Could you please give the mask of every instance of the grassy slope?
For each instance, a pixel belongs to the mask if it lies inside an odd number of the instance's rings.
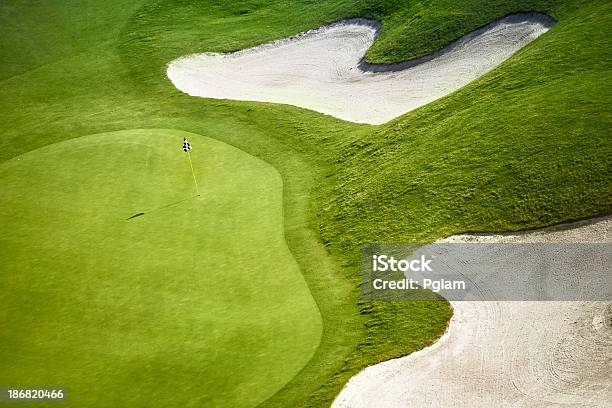
[[[42,148],[1,164],[0,222],[6,231],[0,240],[2,304],[0,324],[0,383],[16,386],[66,386],[69,407],[97,407],[120,406],[145,407],[254,406],[273,395],[303,367],[318,346],[321,329],[320,315],[299,270],[283,239],[282,208],[282,184],[279,174],[266,163],[218,141],[172,130],[132,130],[84,137]],[[184,135],[194,144],[193,159],[203,194],[196,198],[186,157],[179,147]],[[143,210],[146,214],[126,222],[127,217]]]
[[[2,69],[0,69],[0,80],[13,76],[72,55],[95,49],[108,48],[115,41],[124,21],[140,7],[140,1],[127,2],[120,0],[51,0],[26,6],[20,0],[7,0],[0,3],[0,15],[2,19],[2,40],[0,40],[0,55],[2,55]]]
[[[324,317],[324,332],[320,348],[309,366],[267,404],[273,406],[325,405],[351,374],[366,364],[415,350],[433,340],[442,330],[450,313],[444,304],[357,304],[355,260],[358,244],[370,240],[428,240],[455,231],[477,229],[523,228],[610,211],[610,170],[602,156],[609,155],[609,40],[606,34],[611,9],[604,1],[499,2],[476,0],[450,6],[443,1],[415,2],[408,10],[403,2],[384,1],[216,2],[159,2],[147,4],[127,20],[113,19],[104,30],[119,28],[119,35],[104,45],[96,43],[91,52],[73,55],[0,83],[0,111],[5,119],[0,146],[0,157],[6,159],[39,146],[90,133],[136,127],[175,127],[218,138],[268,161],[279,170],[284,178],[286,237]],[[560,21],[554,29],[491,74],[451,96],[380,127],[356,126],[303,110],[273,105],[203,100],[180,95],[163,77],[164,64],[173,58],[188,52],[237,49],[349,16],[373,17],[383,21],[383,35],[369,53],[371,62],[385,62],[423,54],[500,15],[523,10],[546,11]],[[18,9],[22,26],[30,19],[27,9]],[[322,231],[331,257],[318,244]],[[1,47],[15,59],[14,43]]]
[[[601,28],[612,24],[609,5],[602,3],[578,9],[560,20],[551,32],[517,54],[500,69],[474,82],[458,92],[375,130],[368,141],[359,140],[346,146],[335,195],[344,194],[344,200],[331,199],[321,215],[328,221],[323,229],[326,240],[348,251],[360,242],[369,242],[383,236],[391,240],[403,240],[407,235],[417,240],[464,231],[513,230],[552,224],[575,218],[588,217],[611,211],[610,159],[612,155],[610,103],[610,51],[612,44],[609,33]],[[392,203],[382,212],[379,203]],[[355,229],[355,224],[367,227]]]

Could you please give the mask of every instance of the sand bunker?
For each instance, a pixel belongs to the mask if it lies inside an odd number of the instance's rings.
[[[509,406],[518,407],[569,406],[592,407],[610,406],[612,399],[611,381],[612,369],[612,302],[452,302],[454,313],[447,333],[432,346],[405,357],[381,363],[367,368],[351,379],[334,402],[333,407],[494,407]],[[549,229],[512,235],[454,236],[444,242],[612,242],[612,219],[604,219],[592,224],[580,224],[564,230]]]
[[[378,24],[364,19],[348,20],[307,32],[294,37],[230,54],[194,54],[172,61],[167,68],[167,75],[177,88],[190,95],[212,98],[283,103],[314,110],[353,122],[380,124],[450,93],[465,85],[496,67],[518,50],[548,30],[554,22],[543,14],[523,13],[506,17],[467,35],[439,52],[412,62],[390,65],[370,65],[363,62],[364,54],[374,41],[378,33]]]

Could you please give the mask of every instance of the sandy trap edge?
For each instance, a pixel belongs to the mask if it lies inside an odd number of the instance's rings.
[[[288,104],[359,123],[380,124],[442,97],[464,86],[498,66],[513,54],[545,32],[554,24],[554,19],[540,13],[519,13],[504,17],[467,34],[440,50],[422,58],[394,64],[370,64],[365,61],[365,55],[380,33],[380,23],[364,19],[344,20],[304,32],[293,36],[232,53],[196,53],[177,58],[167,65],[167,75],[176,88],[190,95],[208,98]]]
[[[333,403],[334,408],[426,406],[434,407],[467,406],[479,407],[498,406],[528,407],[535,406],[579,406],[600,407],[612,400],[610,377],[612,370],[608,356],[612,354],[612,301],[543,302],[517,302],[451,302],[454,313],[444,334],[433,344],[416,352],[367,367],[350,379]],[[440,240],[440,242],[505,242],[511,243],[532,242],[587,242],[612,244],[612,216],[604,216],[537,229],[506,233],[496,233],[456,235]],[[487,355],[488,339],[492,344],[491,350]],[[530,320],[529,324],[521,323]]]
[[[527,12],[523,13],[515,13],[507,15],[482,26],[464,35],[443,48],[430,54],[415,58],[395,63],[385,64],[369,63],[364,56],[357,67],[364,72],[389,72],[400,71],[418,65],[449,53],[463,45],[478,36],[503,22],[512,23],[518,23],[527,20],[534,22],[538,22],[548,29],[552,28],[556,24],[556,20],[546,14],[534,12]],[[358,24],[363,24],[368,25],[376,30],[375,38],[378,38],[380,31],[380,23],[365,19],[355,19],[359,20]]]

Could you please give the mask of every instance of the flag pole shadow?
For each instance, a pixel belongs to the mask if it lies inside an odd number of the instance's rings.
[[[126,220],[130,220],[141,216],[155,212],[178,205],[192,199],[200,196],[200,194],[197,194],[197,195],[177,201],[157,208],[143,212],[140,212],[133,215],[127,218]]]

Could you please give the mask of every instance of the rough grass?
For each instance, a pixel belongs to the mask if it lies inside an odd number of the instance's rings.
[[[429,241],[452,232],[527,228],[611,212],[610,78],[610,5],[604,1],[418,1],[407,4],[401,1],[269,1],[219,2],[210,0],[128,3],[106,1],[103,14],[93,2],[79,5],[79,13],[55,12],[47,15],[44,31],[16,31],[40,20],[38,9],[12,3],[2,5],[2,61],[11,60],[0,69],[0,108],[2,116],[0,151],[1,160],[62,140],[105,131],[153,127],[181,129],[219,139],[267,161],[281,173],[284,185],[285,236],[324,318],[321,345],[305,368],[264,406],[327,406],[349,377],[368,364],[411,352],[433,342],[442,332],[451,313],[446,303],[359,303],[356,266],[360,243],[375,241]],[[383,23],[381,36],[368,54],[369,62],[393,62],[426,54],[493,19],[517,11],[544,11],[559,21],[554,28],[485,77],[451,95],[382,126],[355,125],[301,109],[268,104],[208,100],[188,97],[175,90],[164,76],[165,63],[183,54],[202,51],[232,51],[348,17],[378,18]],[[83,13],[104,24],[90,25],[88,35],[76,36],[70,27],[79,22]],[[50,50],[48,38],[63,45],[56,51]]]

